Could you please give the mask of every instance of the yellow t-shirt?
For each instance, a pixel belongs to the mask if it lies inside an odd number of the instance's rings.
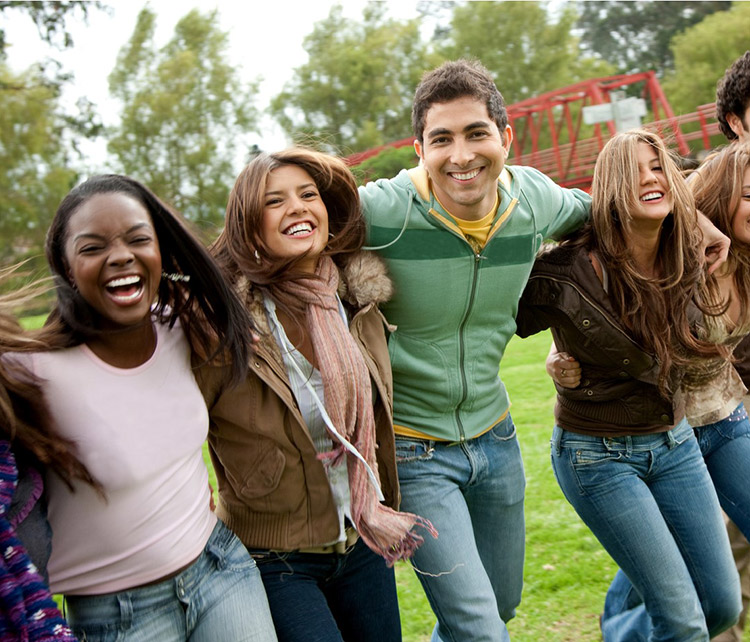
[[[493,226],[493,222],[496,216],[499,205],[499,197],[496,193],[496,198],[492,208],[485,216],[476,221],[465,220],[454,215],[445,207],[435,194],[435,198],[443,208],[451,217],[475,251],[481,250],[485,245]],[[510,176],[505,168],[499,177],[500,182],[507,188],[509,188],[510,182]]]

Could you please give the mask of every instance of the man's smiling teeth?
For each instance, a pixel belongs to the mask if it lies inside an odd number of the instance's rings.
[[[313,229],[311,224],[307,222],[304,222],[293,225],[282,232],[286,235],[294,235],[304,233],[310,233]]]
[[[454,172],[450,173],[451,177],[460,180],[468,180],[472,179],[478,175],[481,168],[477,168],[465,173],[458,173]]]
[[[644,202],[645,202],[653,200],[656,200],[663,197],[663,193],[659,192],[653,192],[646,194],[639,199]]]

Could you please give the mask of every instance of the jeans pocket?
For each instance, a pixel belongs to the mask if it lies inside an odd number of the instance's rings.
[[[250,555],[258,568],[276,562],[285,562],[287,558],[291,555],[291,552],[281,552],[264,549],[247,549]]]
[[[516,428],[510,416],[508,416],[496,424],[490,429],[489,433],[492,437],[494,439],[498,441],[508,441],[514,439],[516,436]]]
[[[79,642],[119,642],[124,639],[124,632],[120,631],[117,627],[107,626],[86,626],[84,627],[71,625],[70,627],[74,635]]]
[[[405,439],[396,438],[395,443],[395,452],[396,460],[398,464],[421,461],[428,461],[432,459],[434,452],[434,448],[429,441]]]
[[[69,596],[64,598],[64,610],[65,616],[74,635],[81,642],[119,642],[124,639],[127,631],[123,626],[122,618],[116,603],[110,596]]]
[[[743,405],[741,405],[727,417],[720,421],[708,426],[702,428],[701,432],[710,434],[712,432],[720,437],[720,441],[728,441],[739,438],[750,436],[750,421]]]
[[[593,466],[621,460],[624,457],[622,452],[593,449],[580,446],[578,447],[569,447],[570,452],[571,462],[574,468]]]
[[[214,533],[206,545],[205,552],[218,570],[241,574],[249,572],[256,566],[256,562],[236,535],[229,530],[224,524],[219,526],[221,532]]]

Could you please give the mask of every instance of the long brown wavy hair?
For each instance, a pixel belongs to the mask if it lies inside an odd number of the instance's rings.
[[[690,177],[689,186],[695,198],[697,208],[705,214],[717,228],[731,240],[730,252],[727,261],[727,269],[732,275],[739,299],[741,313],[738,325],[744,325],[750,315],[750,309],[747,303],[750,295],[750,244],[738,240],[733,229],[733,219],[742,198],[742,190],[745,174],[750,165],[750,142],[736,141],[709,156],[704,162]]]
[[[360,249],[365,241],[366,227],[361,213],[357,186],[351,171],[341,159],[302,147],[296,147],[270,154],[262,153],[252,160],[239,175],[230,194],[226,211],[225,227],[210,249],[229,280],[236,283],[240,277],[245,277],[257,288],[267,293],[290,315],[299,320],[303,309],[302,305],[277,287],[279,283],[290,280],[310,279],[310,275],[299,270],[297,266],[304,256],[285,259],[273,256],[261,237],[261,230],[267,181],[272,170],[284,166],[296,166],[307,172],[316,184],[327,210],[330,239],[323,253],[330,256],[341,267],[348,256]]]
[[[659,135],[643,130],[632,130],[617,135],[608,141],[597,158],[591,190],[592,202],[591,222],[578,241],[596,253],[606,269],[609,281],[609,295],[620,320],[642,347],[656,356],[660,364],[659,389],[664,396],[673,392],[670,382],[673,368],[686,365],[691,355],[707,357],[723,354],[721,348],[698,339],[691,330],[688,311],[705,287],[704,262],[700,251],[702,237],[698,224],[694,199],[677,165]],[[640,209],[639,190],[638,146],[641,142],[651,146],[657,154],[673,201],[672,211],[663,222],[659,240],[656,279],[642,274],[635,262],[631,248],[632,212]],[[700,310],[707,307],[699,302]]]
[[[13,294],[0,296],[0,433],[12,443],[16,458],[27,459],[30,454],[32,462],[55,470],[69,486],[74,477],[99,487],[82,463],[75,456],[73,443],[56,434],[53,419],[45,402],[38,381],[22,364],[12,358],[12,353],[41,351],[49,348],[36,332],[24,331],[10,312],[18,306],[33,299],[47,289],[41,284],[27,286]],[[10,268],[0,272],[0,281],[5,280],[14,268]]]

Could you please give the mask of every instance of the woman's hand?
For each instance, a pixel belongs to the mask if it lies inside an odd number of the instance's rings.
[[[566,388],[575,388],[580,384],[582,371],[579,362],[572,356],[565,352],[558,352],[556,346],[553,341],[549,353],[545,363],[548,375],[559,385]]]
[[[717,229],[711,222],[702,212],[698,211],[698,224],[702,234],[702,247],[709,275],[717,269],[726,261],[730,245],[730,239]]]

